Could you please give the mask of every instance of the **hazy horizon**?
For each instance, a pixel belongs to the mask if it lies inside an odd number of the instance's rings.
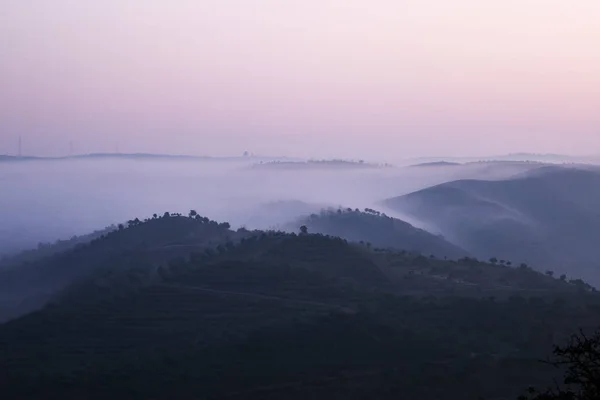
[[[0,153],[15,154],[19,135],[23,136],[23,155],[58,156],[72,153],[131,152],[207,155],[280,154],[292,157],[332,157],[394,159],[421,156],[466,156],[523,152],[589,154],[600,148],[600,122],[595,105],[600,104],[600,41],[600,3],[590,0],[567,2],[555,0],[451,1],[328,0],[324,1],[216,0],[168,2],[164,0],[109,0],[99,3],[66,0],[26,2],[7,0],[0,5],[0,88]]]
[[[248,157],[256,159],[291,160],[336,160],[378,162],[382,163],[391,160],[380,158],[345,157],[332,154],[321,157],[305,156],[293,156],[283,153],[267,153],[257,154],[252,152],[215,154],[207,153],[194,153],[184,152],[174,153],[155,151],[157,152],[145,152],[132,149],[126,152],[116,149],[112,151],[87,152],[83,153],[67,151],[63,154],[50,155],[38,154],[32,154],[25,151],[19,155],[19,144],[18,139],[14,151],[0,152],[0,156],[47,159],[65,159],[92,156],[146,156],[196,158],[200,159],[205,158],[223,159]],[[499,160],[506,158],[524,156],[523,161],[533,161],[536,156],[540,158],[549,157],[565,158],[565,162],[569,158],[584,159],[588,158],[596,160],[600,157],[600,152],[574,153],[551,153],[516,151],[508,153],[458,155],[430,154],[416,154],[412,156],[397,157],[390,162],[406,161],[431,160],[449,161],[458,160]],[[532,159],[525,158],[532,155]]]

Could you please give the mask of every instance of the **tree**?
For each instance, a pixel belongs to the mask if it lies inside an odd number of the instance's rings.
[[[306,225],[302,225],[300,228],[300,233],[304,235],[308,234],[308,229]]]
[[[495,264],[499,261],[498,260],[496,257],[493,257],[489,259],[490,263]]]
[[[134,220],[130,220],[127,222],[129,227],[131,227],[136,226],[141,224],[141,220],[140,222],[139,218],[135,218]]]
[[[565,274],[563,274],[560,276],[560,280],[562,281],[566,281],[567,278]]]
[[[157,219],[158,217],[158,216],[155,212],[153,215],[153,219]]]
[[[118,226],[118,230],[120,231],[124,230],[124,226],[123,224],[119,224]]]
[[[165,212],[163,216],[163,218],[168,218],[170,217],[170,213],[169,212]]]
[[[546,275],[552,277],[554,276],[554,271],[549,270],[545,272]]]
[[[189,217],[192,218],[196,217],[199,214],[194,210],[193,209],[189,211]]]
[[[591,337],[586,336],[583,331],[578,334],[572,336],[568,344],[564,347],[556,346],[553,351],[554,359],[548,362],[548,364],[565,370],[563,381],[564,385],[562,388],[558,386],[554,389],[549,389],[543,392],[539,392],[534,389],[530,389],[528,395],[520,397],[521,400],[587,400],[600,399],[600,330],[594,333]]]

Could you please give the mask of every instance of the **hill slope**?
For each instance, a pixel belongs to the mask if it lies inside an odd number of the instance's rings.
[[[66,242],[67,251],[61,251],[65,246],[62,242],[35,250],[26,252],[17,257],[6,259],[0,269],[0,321],[37,309],[59,292],[75,282],[86,279],[109,267],[137,265],[153,268],[177,256],[187,256],[192,252],[215,246],[233,240],[241,235],[229,230],[229,224],[219,224],[206,218],[195,219],[179,216],[168,216],[148,220],[146,223],[131,221],[131,228],[113,231],[109,230],[99,236],[86,236],[82,238],[95,238],[89,242],[73,243]]]
[[[430,258],[414,253],[373,249],[338,238],[315,234],[288,234],[280,232],[231,232],[225,225],[203,219],[170,216],[132,224],[88,244],[36,263],[42,282],[56,274],[65,277],[65,288],[42,309],[0,325],[0,384],[7,399],[78,398],[180,398],[299,399],[366,398],[464,398],[515,396],[530,384],[549,382],[554,371],[535,367],[555,339],[566,337],[575,326],[584,328],[600,322],[597,313],[600,300],[585,284],[570,284],[527,269],[488,264],[468,257],[457,261]],[[14,268],[14,276],[32,271]],[[75,273],[73,269],[84,266],[85,273]]]
[[[304,225],[308,228],[309,232],[341,237],[350,241],[369,243],[376,247],[391,248],[422,253],[428,256],[433,254],[438,257],[455,259],[467,256],[468,252],[446,241],[441,237],[433,235],[426,231],[414,227],[408,223],[385,215],[375,210],[367,209],[363,212],[351,209],[325,210],[318,214],[313,214],[307,217],[301,218],[294,223],[286,226],[287,230],[297,230],[299,226]]]
[[[435,227],[451,241],[481,257],[502,257],[518,262],[527,262],[539,268],[554,269],[558,272],[583,277],[595,283],[600,283],[600,262],[597,256],[597,245],[600,241],[600,174],[595,168],[589,170],[554,167],[539,169],[512,179],[497,181],[485,181],[467,180],[451,182],[385,201],[387,206],[417,218],[427,225]]]

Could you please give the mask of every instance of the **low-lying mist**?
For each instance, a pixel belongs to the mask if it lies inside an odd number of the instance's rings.
[[[250,229],[264,229],[277,226],[325,207],[380,208],[380,200],[405,194],[451,180],[466,178],[501,179],[531,167],[509,164],[503,165],[480,163],[455,166],[362,168],[306,168],[282,169],[275,164],[260,168],[251,168],[253,159],[242,159],[238,161],[176,160],[82,159],[76,160],[12,161],[0,163],[0,256],[35,246],[40,242],[49,242],[87,233],[137,217],[143,218],[166,211],[186,213],[190,208],[211,219],[230,222],[234,228],[244,226]],[[386,209],[389,214],[419,226],[419,222]]]

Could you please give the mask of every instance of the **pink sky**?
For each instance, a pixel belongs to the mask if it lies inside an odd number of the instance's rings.
[[[583,154],[600,153],[600,0],[243,0],[1,0],[0,5],[0,153],[15,153],[18,135],[22,135],[25,153],[40,155],[66,155],[71,140],[77,153],[114,151],[117,142],[122,152],[150,152],[231,155],[247,150],[258,153],[297,156],[333,156],[389,159],[426,155],[470,155],[525,151]]]

